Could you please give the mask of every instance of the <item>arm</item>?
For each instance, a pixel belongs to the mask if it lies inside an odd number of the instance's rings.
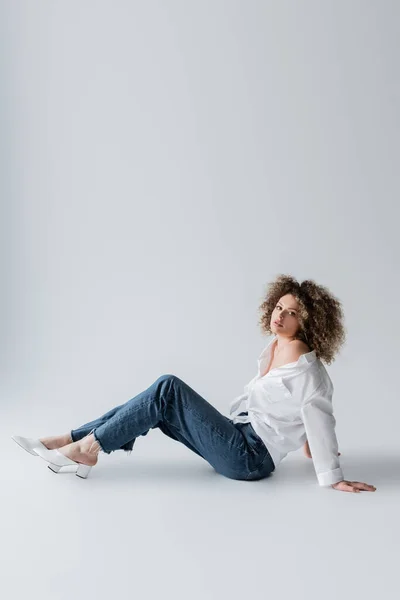
[[[304,346],[302,342],[297,342],[299,343],[294,343],[289,346],[286,351],[285,358],[286,362],[293,362],[297,361],[300,356],[304,353]],[[305,441],[304,448],[304,453],[308,458],[312,458],[312,456],[308,440]],[[338,456],[342,455],[338,451]]]
[[[312,457],[308,441],[307,439],[306,441],[303,448],[304,449],[304,453],[308,458],[312,458]],[[342,455],[340,454],[342,453],[338,452],[338,456]]]
[[[304,402],[301,408],[301,414],[306,432],[308,448],[312,454],[314,466],[319,485],[324,486],[328,486],[344,480],[343,474],[338,457],[338,445],[335,430],[336,421],[333,414],[332,399],[332,395],[322,381],[318,386],[309,396]]]
[[[303,404],[301,411],[308,439],[305,446],[311,457],[310,446],[313,454],[313,461],[319,484],[323,486],[330,486],[341,491],[358,493],[363,490],[368,491],[377,491],[375,486],[362,482],[344,480],[338,457],[338,446],[335,431],[336,421],[333,412],[331,394],[322,382],[318,387]]]
[[[306,441],[303,448],[304,449],[304,453],[308,458],[312,458],[311,452],[310,449],[308,442],[308,440],[306,440]]]

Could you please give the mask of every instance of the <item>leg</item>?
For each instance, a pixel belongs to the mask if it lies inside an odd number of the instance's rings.
[[[124,403],[113,408],[109,411],[98,418],[83,425],[76,429],[70,431],[70,436],[73,442],[77,441],[83,438],[88,435],[96,428],[105,423],[115,415],[124,405]],[[127,450],[132,450],[133,443],[132,444],[125,445],[120,449]]]
[[[216,471],[228,477],[239,479],[247,479],[266,455],[266,449],[262,442],[250,444],[241,427],[237,427],[232,421],[223,415],[182,380],[173,375],[162,375],[151,386],[121,406],[115,414],[105,422],[93,428],[93,435],[103,452],[109,453],[122,447],[132,446],[138,436],[147,434],[150,429],[159,428],[168,436],[181,442],[212,465]]]
[[[88,435],[94,427],[98,426],[105,422],[115,414],[123,405],[115,407],[97,419],[87,423],[74,430],[70,430],[67,434],[56,436],[52,436],[40,438],[40,441],[49,449],[58,449],[72,443],[78,441]]]

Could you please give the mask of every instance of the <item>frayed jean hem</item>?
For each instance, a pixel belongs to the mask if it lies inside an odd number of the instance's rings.
[[[91,432],[98,443],[100,447],[100,450],[104,453],[110,454],[115,451],[118,450],[122,450],[126,452],[128,456],[129,455],[131,454],[133,450],[133,446],[136,438],[128,442],[121,447],[113,450],[106,450],[103,445],[101,441],[99,440],[95,429],[94,428]]]

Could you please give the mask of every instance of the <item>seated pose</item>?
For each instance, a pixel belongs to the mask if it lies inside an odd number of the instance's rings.
[[[107,454],[120,449],[131,453],[136,437],[146,435],[150,429],[158,428],[169,437],[182,443],[209,463],[218,474],[234,479],[252,481],[269,477],[288,453],[303,447],[307,456],[312,457],[318,484],[349,492],[376,491],[375,487],[366,483],[345,480],[340,465],[332,403],[333,386],[322,360],[330,365],[345,339],[341,302],[327,289],[308,279],[300,284],[293,276],[281,274],[267,286],[266,296],[259,308],[261,315],[259,323],[263,332],[274,336],[259,355],[257,375],[244,387],[244,392],[230,403],[230,417],[226,417],[176,375],[164,374],[136,396],[99,417],[63,435],[36,439],[13,436],[14,441],[33,455],[43,458],[53,472],[58,472],[63,466],[76,465],[76,475],[85,478],[96,463],[100,451]]]

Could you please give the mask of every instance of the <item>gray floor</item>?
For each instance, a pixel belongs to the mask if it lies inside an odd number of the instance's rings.
[[[51,473],[44,461],[23,451],[9,437],[14,434],[34,437],[61,432],[37,430],[37,424],[27,421],[15,432],[15,418],[1,425],[2,487],[2,588],[8,600],[20,599],[123,598],[211,599],[230,598],[374,598],[385,589],[385,598],[398,598],[399,518],[400,448],[369,448],[367,453],[355,447],[342,447],[342,464],[347,477],[372,483],[379,489],[374,493],[350,494],[318,486],[311,461],[299,451],[288,456],[270,478],[257,482],[234,481],[220,476],[202,459],[156,430],[138,439],[131,456],[119,451],[110,455],[100,454],[99,462],[86,480],[79,479],[69,467],[58,474]]]

